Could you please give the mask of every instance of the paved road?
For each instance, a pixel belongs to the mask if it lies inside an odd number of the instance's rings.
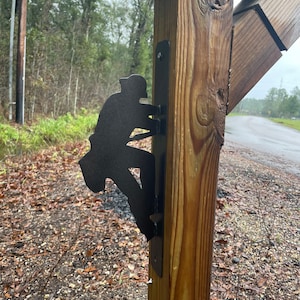
[[[225,142],[232,142],[244,148],[248,148],[257,152],[266,154],[266,160],[268,160],[268,154],[273,157],[272,161],[274,162],[274,157],[278,158],[278,160],[285,161],[294,169],[293,173],[300,174],[300,132],[283,126],[263,118],[251,116],[238,116],[234,117],[227,117],[226,121]]]

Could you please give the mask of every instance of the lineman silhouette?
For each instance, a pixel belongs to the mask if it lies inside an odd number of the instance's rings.
[[[157,113],[157,108],[154,106],[140,103],[140,98],[147,98],[146,87],[146,82],[144,78],[138,75],[131,75],[129,78],[120,78],[121,92],[114,94],[107,99],[100,113],[94,134],[90,136],[91,149],[79,162],[87,186],[94,192],[98,192],[105,189],[105,178],[112,178],[122,192],[127,196],[130,207],[139,228],[146,236],[148,241],[153,237],[154,229],[154,224],[149,218],[153,213],[153,209],[155,185],[155,165],[154,156],[149,152],[129,146],[127,143],[133,140],[138,140],[157,133],[158,120],[149,117]],[[130,172],[128,168],[140,168],[140,173],[141,187]],[[138,134],[131,138],[130,137],[135,128],[141,128],[149,131],[143,134]]]

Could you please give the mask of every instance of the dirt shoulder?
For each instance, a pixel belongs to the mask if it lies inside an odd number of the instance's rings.
[[[300,299],[299,280],[299,267],[300,263],[299,246],[299,224],[300,176],[285,171],[285,162],[269,156],[254,152],[244,148],[240,148],[233,144],[227,144],[222,151],[219,175],[219,193],[217,201],[214,253],[212,289],[212,299]],[[277,161],[272,167],[271,161]]]
[[[31,156],[7,159],[0,165],[0,299],[147,299],[148,263],[148,250],[146,240],[139,232],[129,211],[126,199],[112,182],[108,181],[106,192],[98,195],[93,194],[85,187],[77,161],[87,151],[88,143],[77,143],[60,148],[55,147]],[[244,155],[242,150],[230,145],[222,149],[217,203],[211,299],[298,299],[300,295],[299,286],[299,214],[300,180],[298,176],[262,164]]]

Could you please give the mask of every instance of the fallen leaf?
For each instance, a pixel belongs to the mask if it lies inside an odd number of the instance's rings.
[[[262,277],[263,278],[260,278],[257,282],[258,287],[261,287],[266,283],[267,279]]]
[[[218,239],[220,240],[216,240],[215,242],[221,244],[227,244],[228,242],[229,241],[222,239]]]
[[[138,280],[141,278],[135,273],[130,273],[129,278],[136,279],[134,280]]]
[[[91,265],[91,266],[88,267],[84,269],[84,272],[89,273],[87,272],[92,272],[97,271],[97,268]]]
[[[20,268],[16,268],[16,272],[19,277],[23,276],[23,270]]]
[[[95,250],[96,249],[90,249],[86,251],[86,256],[89,257],[90,257],[94,254]]]

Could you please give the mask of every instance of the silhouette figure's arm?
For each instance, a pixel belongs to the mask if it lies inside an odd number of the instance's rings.
[[[137,120],[136,121],[135,128],[140,128],[149,131],[139,134],[137,134],[129,139],[131,141],[135,140],[139,140],[155,135],[159,132],[159,120],[155,118],[155,114],[156,116],[159,112],[158,107],[152,105],[146,104],[138,104],[138,108],[136,111],[136,116],[139,116]]]

